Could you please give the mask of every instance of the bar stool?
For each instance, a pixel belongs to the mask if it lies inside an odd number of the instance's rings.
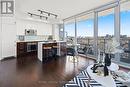
[[[52,49],[53,53],[53,56],[56,60],[57,54],[58,46],[54,46],[52,47],[53,51]]]
[[[48,62],[51,58],[49,57],[52,57],[52,47],[48,46],[44,47],[43,48],[43,62]]]

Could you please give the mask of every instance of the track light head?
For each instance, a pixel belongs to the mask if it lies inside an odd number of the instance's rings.
[[[48,16],[50,16],[50,13],[48,13]]]
[[[49,17],[46,17],[46,21],[48,18]]]
[[[42,16],[40,16],[40,19],[42,19]]]
[[[55,18],[57,18],[57,15],[55,15]]]
[[[28,12],[28,13],[30,16],[31,18],[33,14],[32,14]]]

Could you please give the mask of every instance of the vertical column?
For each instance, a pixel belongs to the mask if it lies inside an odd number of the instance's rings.
[[[118,1],[118,4],[115,8],[115,25],[114,23],[115,26],[114,31],[114,35],[117,41],[120,42],[120,5]],[[120,57],[119,53],[116,53],[115,55],[115,59],[118,63],[120,61]]]
[[[59,24],[53,24],[52,27],[52,35],[54,40],[59,40]]]
[[[0,61],[2,58],[2,18],[0,13]]]
[[[59,24],[59,40],[62,40],[63,42],[64,38],[64,33],[63,24]]]
[[[63,20],[63,41],[65,41],[65,22]]]
[[[75,41],[74,39],[75,43],[75,49],[77,55],[77,22],[75,17]]]
[[[98,54],[98,12],[94,12],[94,48],[95,52],[94,50],[94,55],[96,58],[97,60]]]
[[[130,39],[128,42],[128,50],[130,51]],[[130,53],[128,54],[128,58],[130,58]]]
[[[0,13],[0,61],[2,58],[2,17],[1,11]],[[3,0],[0,0],[0,4],[1,6],[1,1]],[[0,8],[0,11],[3,9],[1,8]]]

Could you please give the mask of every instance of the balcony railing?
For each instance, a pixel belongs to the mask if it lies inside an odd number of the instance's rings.
[[[90,55],[94,55],[94,39],[92,38],[77,38],[77,51],[79,54]],[[121,38],[120,40],[120,44],[124,51],[124,52],[120,54],[120,60],[121,62],[130,63],[130,38]],[[108,40],[111,40],[112,37],[108,39],[102,38],[98,38],[98,49],[99,49],[103,52],[105,52],[105,45]],[[70,39],[67,39],[67,44],[68,42],[69,46],[73,45],[71,44],[74,43],[72,40],[73,39],[75,38],[71,38],[71,40]],[[115,58],[115,54],[111,54],[111,57],[114,58]]]

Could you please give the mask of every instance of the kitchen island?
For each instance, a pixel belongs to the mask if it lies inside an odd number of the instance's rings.
[[[47,62],[50,60],[55,59],[59,56],[65,56],[66,54],[66,42],[62,41],[56,41],[52,42],[38,42],[38,58],[40,61]]]

